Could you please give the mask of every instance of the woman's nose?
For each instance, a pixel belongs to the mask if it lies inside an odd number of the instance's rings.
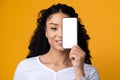
[[[62,29],[61,27],[58,31],[58,35],[61,39],[62,37]]]

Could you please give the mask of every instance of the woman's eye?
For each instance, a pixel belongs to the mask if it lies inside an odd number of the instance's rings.
[[[54,27],[50,29],[54,31],[58,29],[56,28],[55,29]]]

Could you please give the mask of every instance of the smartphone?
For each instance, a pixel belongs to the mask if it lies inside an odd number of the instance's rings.
[[[72,18],[74,17],[70,18],[72,17],[68,18],[63,18],[62,21],[62,47],[65,49],[70,49],[75,45],[77,45],[77,18]]]

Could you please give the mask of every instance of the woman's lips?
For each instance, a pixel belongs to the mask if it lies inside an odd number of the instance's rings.
[[[56,40],[57,44],[61,46],[62,44],[62,40]]]

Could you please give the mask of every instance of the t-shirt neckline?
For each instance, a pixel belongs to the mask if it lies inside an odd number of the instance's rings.
[[[53,73],[57,74],[63,72],[71,72],[72,71],[73,73],[74,69],[73,67],[69,67],[64,69],[62,69],[58,71],[57,72],[50,68],[46,66],[41,62],[40,57],[41,56],[37,56],[37,62],[45,69]]]

